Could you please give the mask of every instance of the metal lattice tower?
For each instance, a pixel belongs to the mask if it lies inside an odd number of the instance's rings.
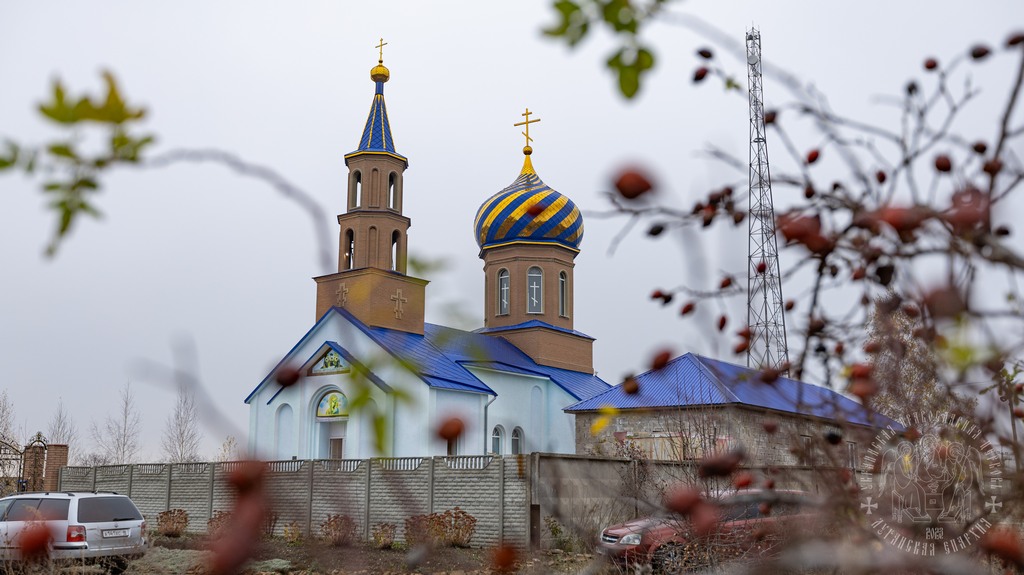
[[[762,93],[760,32],[753,28],[746,33],[750,124],[749,180],[748,295],[748,327],[750,331],[750,340],[747,352],[747,366],[755,368],[770,368],[786,371],[788,355],[774,213],[765,129]]]

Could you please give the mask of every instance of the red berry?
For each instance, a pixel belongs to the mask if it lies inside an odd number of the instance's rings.
[[[938,67],[938,63],[936,59],[932,58],[927,58],[924,63],[924,68],[930,71],[934,70]]]
[[[628,376],[622,384],[622,388],[625,393],[630,395],[635,394],[639,391],[639,385],[637,380],[632,376]]]
[[[762,274],[767,270],[767,266],[766,262],[762,261],[761,261],[757,264],[756,269],[757,273]]]
[[[284,366],[279,368],[275,374],[276,381],[283,387],[288,387],[297,383],[302,376],[301,372],[293,366]]]
[[[688,302],[683,305],[680,311],[680,315],[686,315],[694,311],[695,307],[695,302]]]
[[[977,45],[971,49],[970,54],[972,58],[976,60],[980,60],[985,58],[991,53],[990,49],[986,46],[982,45]]]
[[[693,80],[695,83],[700,82],[705,79],[709,71],[707,67],[700,67],[694,72]]]
[[[811,164],[815,163],[819,159],[820,155],[819,150],[816,149],[809,151],[806,157],[806,163]]]
[[[980,154],[984,154],[987,150],[987,145],[984,141],[979,141],[973,144],[973,149],[976,153]]]
[[[718,320],[717,326],[719,331],[723,331],[726,325],[727,321],[727,319],[725,315],[721,315]]]
[[[651,365],[653,370],[659,370],[664,368],[671,359],[671,351],[666,349],[659,352],[653,357]]]
[[[1007,39],[1006,43],[1006,47],[1012,47],[1024,43],[1024,33],[1019,32],[1012,35]]]
[[[795,306],[795,301],[793,300],[787,300],[785,303],[784,307],[786,311],[788,311],[792,310]]]
[[[723,278],[720,284],[720,288],[723,289],[729,288],[732,285],[733,281],[731,277],[726,277],[724,278]]]
[[[707,48],[702,48],[697,51],[698,55],[705,59],[710,59],[714,56],[711,50]]]
[[[456,417],[449,417],[441,424],[437,431],[437,435],[441,438],[447,441],[452,441],[458,438],[463,432],[465,428],[464,422],[460,419]]]
[[[883,184],[886,180],[887,176],[885,172],[881,170],[880,170],[875,173],[876,180],[879,184]]]
[[[777,111],[773,110],[769,110],[764,113],[764,125],[770,125],[775,123],[777,119]]]
[[[649,179],[642,173],[635,169],[627,169],[622,172],[615,182],[615,187],[622,196],[627,199],[634,199],[650,191],[653,187]]]
[[[950,172],[952,168],[952,163],[950,158],[946,155],[940,155],[935,157],[935,168],[940,172]]]

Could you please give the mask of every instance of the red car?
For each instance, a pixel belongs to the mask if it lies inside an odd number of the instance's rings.
[[[708,502],[709,507],[688,517],[672,514],[644,517],[608,527],[602,531],[598,549],[617,565],[650,564],[655,573],[675,574],[744,557],[762,557],[777,545],[783,535],[792,532],[792,523],[802,519],[809,519],[817,505],[809,494],[795,491],[749,490],[726,495]]]

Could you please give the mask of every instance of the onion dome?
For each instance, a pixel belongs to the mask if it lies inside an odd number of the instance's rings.
[[[513,243],[557,244],[578,252],[583,236],[583,219],[577,206],[566,196],[554,190],[542,182],[533,168],[530,157],[533,149],[527,145],[523,150],[525,155],[523,168],[520,175],[513,183],[484,202],[477,212],[474,226],[477,242],[481,250]]]

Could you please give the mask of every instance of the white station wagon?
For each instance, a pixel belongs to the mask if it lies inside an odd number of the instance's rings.
[[[49,558],[59,562],[98,564],[105,566],[112,574],[119,574],[127,568],[129,560],[143,556],[146,549],[145,522],[141,513],[128,497],[111,492],[41,492],[18,494],[0,498],[0,564],[21,561],[21,536],[33,525],[43,521],[49,533]]]

